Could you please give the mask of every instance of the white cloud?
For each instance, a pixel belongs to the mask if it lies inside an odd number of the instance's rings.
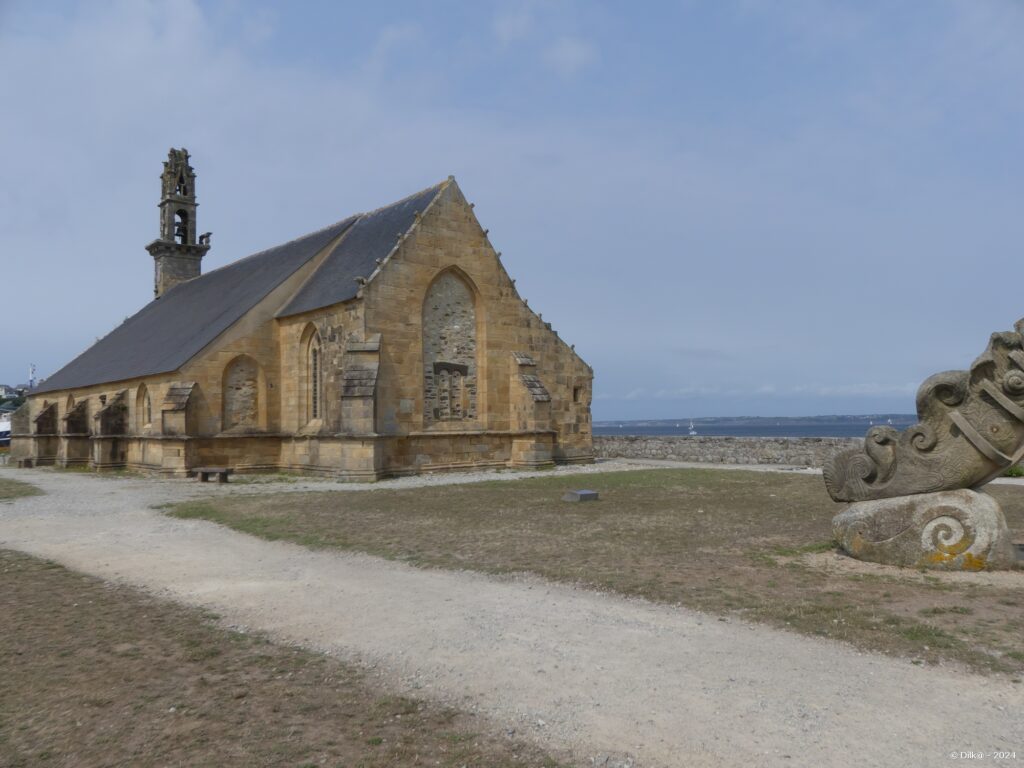
[[[564,79],[572,79],[597,60],[597,51],[594,45],[579,38],[566,36],[560,38],[550,45],[543,53],[543,59],[546,65]]]
[[[810,388],[796,387],[791,390],[791,394],[809,394],[819,397],[849,397],[853,396],[876,397],[883,397],[907,395],[913,395],[919,387],[920,383],[890,384],[868,383],[851,384],[824,386],[818,386]]]

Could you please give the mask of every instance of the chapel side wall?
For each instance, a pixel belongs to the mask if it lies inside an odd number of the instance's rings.
[[[308,360],[305,339],[307,329],[311,326],[319,333],[323,357],[322,362],[323,424],[319,431],[325,434],[334,434],[342,431],[341,400],[342,378],[346,340],[354,337],[362,339],[363,325],[363,306],[360,300],[350,302],[280,319],[277,324],[281,362],[280,400],[281,404],[281,431],[288,434],[298,432],[307,427]]]
[[[33,450],[31,438],[26,436],[30,434],[30,404],[27,402],[22,404],[12,415],[11,427],[12,435],[10,446],[10,460],[14,462],[31,457]]]
[[[334,247],[335,240],[272,291],[182,368],[181,375],[183,379],[197,382],[202,395],[197,401],[194,413],[196,436],[211,437],[220,434],[224,429],[222,422],[224,403],[224,376],[229,364],[242,355],[254,359],[260,368],[256,392],[258,419],[249,432],[278,433],[282,430],[282,407],[281,386],[283,379],[292,376],[293,370],[282,370],[280,339],[275,313],[302,285],[322,259]],[[224,455],[217,454],[221,462],[242,464],[247,461],[245,454],[230,450]]]
[[[520,300],[511,304],[509,326],[512,350],[528,353],[535,362],[537,374],[551,396],[550,411],[551,427],[557,434],[554,450],[554,460],[561,462],[589,461],[593,459],[593,447],[591,413],[593,371],[576,353],[544,320]]]
[[[311,473],[325,474],[344,479],[369,482],[378,478],[380,446],[371,431],[346,422],[342,393],[348,342],[363,340],[363,302],[354,300],[324,309],[280,319],[279,334],[282,362],[281,398],[282,408],[282,436],[279,461],[282,469]],[[319,332],[322,354],[322,371],[323,419],[307,421],[309,382],[308,377],[307,338],[310,325]]]
[[[366,333],[382,333],[378,394],[378,431],[389,436],[424,432],[423,303],[428,288],[443,270],[453,267],[470,281],[477,292],[476,303],[478,382],[476,419],[429,425],[430,433],[464,430],[508,431],[513,429],[510,416],[513,352],[525,352],[535,357],[536,371],[552,396],[550,428],[557,432],[555,453],[558,460],[586,460],[592,457],[590,410],[592,369],[524,303],[458,186],[453,181],[424,214],[419,224],[363,291]],[[579,402],[573,402],[573,387],[579,387]]]
[[[185,451],[181,441],[173,441],[174,445],[164,444],[161,424],[163,404],[171,385],[181,380],[177,372],[79,388],[50,391],[31,395],[28,399],[30,425],[46,405],[56,403],[58,432],[62,431],[70,395],[78,405],[83,399],[87,401],[89,436],[70,438],[85,445],[95,438],[108,437],[117,441],[110,458],[117,464],[132,468],[159,471],[171,470],[183,466]],[[93,417],[106,405],[101,398],[110,403],[123,391],[127,410],[125,430],[123,434],[103,436]],[[152,420],[148,426],[141,423],[138,399],[139,390],[144,384],[149,394],[152,411]]]

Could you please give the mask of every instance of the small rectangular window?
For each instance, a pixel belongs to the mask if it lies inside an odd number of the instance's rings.
[[[582,395],[582,387],[577,386],[573,388],[573,402],[579,403]]]

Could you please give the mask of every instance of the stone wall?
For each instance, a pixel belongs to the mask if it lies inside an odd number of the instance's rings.
[[[363,289],[365,331],[382,336],[377,396],[378,432],[384,435],[416,435],[421,432],[518,432],[511,385],[522,386],[514,353],[526,354],[536,363],[533,372],[549,394],[544,423],[533,423],[528,431],[554,431],[553,458],[559,462],[586,461],[592,457],[590,408],[593,371],[521,295],[461,191],[453,181],[423,213],[420,220]],[[440,398],[428,377],[448,373],[448,399]],[[453,418],[452,396],[461,389],[464,405],[461,418]]]
[[[617,458],[658,459],[705,463],[734,464],[770,464],[821,467],[826,459],[841,450],[863,446],[862,438],[767,438],[692,436],[594,436],[594,455],[599,458]]]
[[[362,480],[391,474],[482,466],[545,466],[553,463],[592,461],[590,409],[593,371],[520,294],[460,190],[452,180],[407,233],[396,233],[395,249],[362,284],[354,300],[279,319],[277,314],[345,235],[338,236],[175,372],[32,396],[22,439],[16,436],[14,454],[57,459],[59,439],[74,437],[59,428],[80,400],[90,416],[93,464],[107,468],[122,466],[179,475],[196,466],[230,466],[241,472],[281,468]],[[312,418],[309,342],[320,337],[322,410]],[[94,413],[109,421],[115,400],[120,426],[99,426]],[[40,435],[31,421],[47,408],[53,409]],[[75,459],[78,444],[65,443],[64,460]]]
[[[241,355],[230,363],[224,375],[224,383],[222,388],[223,406],[224,413],[222,422],[225,430],[236,429],[257,429],[259,425],[259,368],[257,362],[247,355]]]
[[[428,289],[423,308],[424,422],[474,420],[476,416],[476,353],[476,318],[473,295],[467,285],[451,271],[441,272]]]

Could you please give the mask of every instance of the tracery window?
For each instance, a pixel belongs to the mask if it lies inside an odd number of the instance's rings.
[[[309,419],[319,419],[323,417],[322,393],[322,352],[318,333],[314,335],[310,341],[308,360],[308,375],[309,389],[308,393],[309,403]]]
[[[136,395],[136,431],[140,431],[144,428],[152,425],[152,403],[150,394],[145,384],[141,384]]]

